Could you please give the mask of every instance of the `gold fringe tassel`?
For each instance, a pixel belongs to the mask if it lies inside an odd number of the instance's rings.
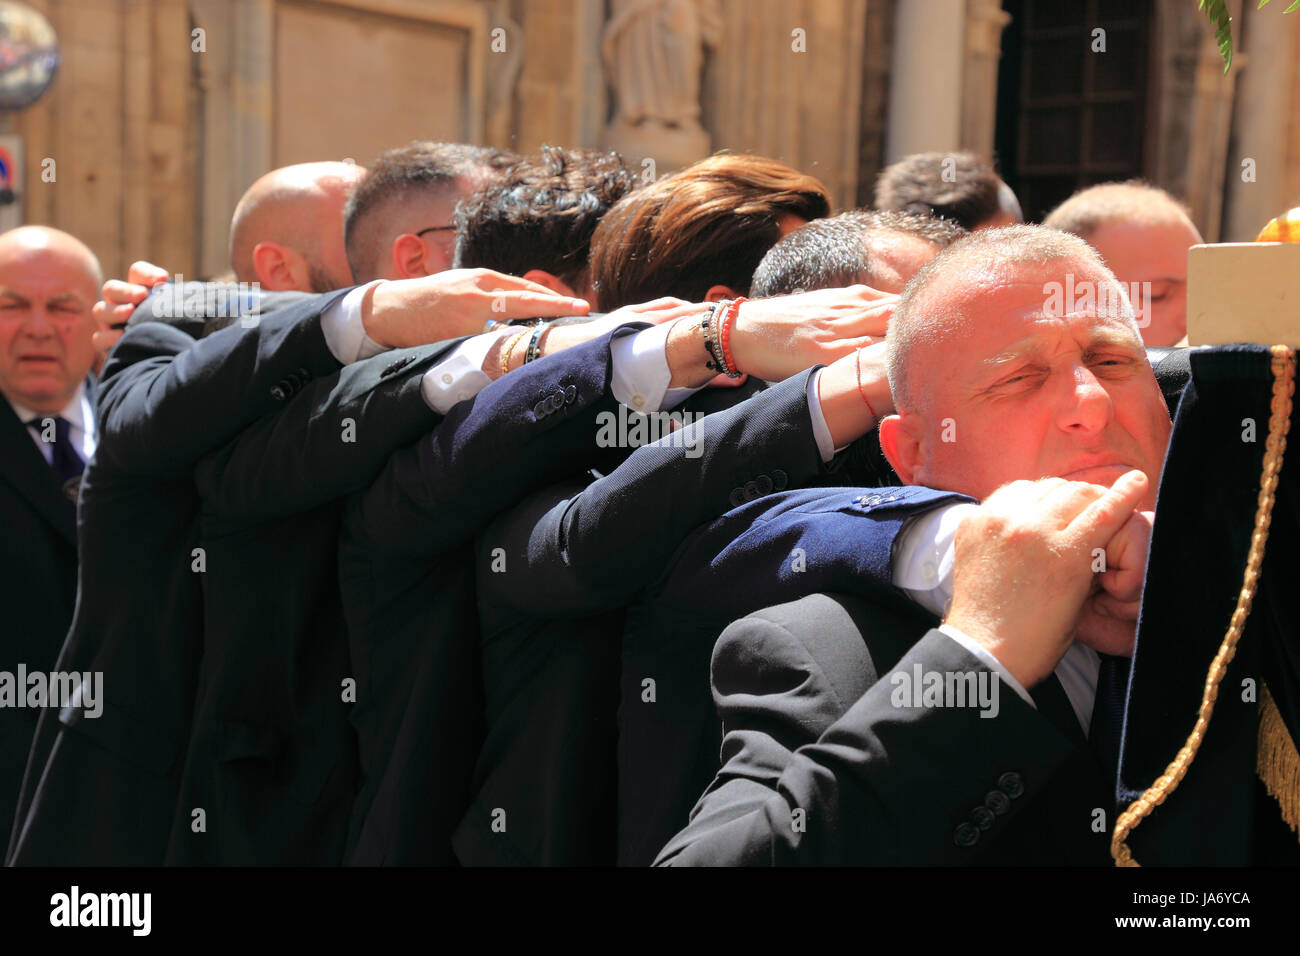
[[[1295,354],[1289,347],[1277,345],[1271,347],[1271,370],[1274,377],[1268,433],[1255,523],[1241,590],[1226,634],[1210,666],[1195,724],[1181,749],[1160,777],[1118,817],[1112,836],[1111,853],[1118,866],[1139,866],[1126,842],[1131,832],[1178,787],[1184,778],[1201,745],[1216,702],[1219,686],[1232,659],[1250,613],[1264,556],[1278,480],[1282,466],[1290,422],[1295,370]]]
[[[1262,685],[1258,734],[1257,772],[1268,792],[1278,803],[1283,820],[1300,836],[1300,755],[1267,685]]]

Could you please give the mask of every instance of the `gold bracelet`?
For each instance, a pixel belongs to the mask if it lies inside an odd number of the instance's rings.
[[[530,334],[528,329],[514,334],[502,347],[500,369],[501,376],[505,376],[510,371],[509,364],[514,349],[523,338]]]

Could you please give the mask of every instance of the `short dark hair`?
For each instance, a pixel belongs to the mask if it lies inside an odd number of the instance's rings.
[[[909,155],[884,169],[879,176],[875,188],[874,206],[881,211],[904,211],[946,219],[972,230],[996,217],[1002,207],[1004,185],[989,161],[971,152],[929,152]]]
[[[829,193],[820,181],[774,159],[742,154],[720,154],[699,161],[678,172],[640,188],[620,201],[603,220],[592,240],[592,279],[601,310],[607,311],[669,295],[701,302],[713,285],[724,285],[741,295],[749,294],[754,270],[765,253],[781,238],[782,219],[789,214],[811,221],[829,214]]]
[[[890,232],[911,235],[943,248],[965,235],[967,230],[950,221],[913,213],[852,210],[833,217],[814,221],[791,232],[770,249],[754,272],[751,293],[755,298],[846,286],[861,283],[873,285],[873,268],[867,244],[872,234]]]
[[[522,275],[533,268],[550,272],[580,293],[585,289],[591,238],[602,216],[635,185],[634,177],[617,153],[543,146],[538,154],[523,158],[506,171],[501,180],[461,202],[456,214],[457,235],[455,267],[487,267],[507,274]]]
[[[414,141],[407,145],[388,150],[371,163],[365,176],[355,187],[344,210],[344,242],[349,265],[358,280],[373,274],[377,257],[382,251],[379,247],[386,237],[383,225],[385,214],[417,197],[455,191],[463,178],[474,176],[493,177],[517,159],[515,155],[491,148],[459,143]]]

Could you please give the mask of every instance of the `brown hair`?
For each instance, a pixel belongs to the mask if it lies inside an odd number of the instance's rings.
[[[972,152],[930,152],[909,155],[885,168],[879,176],[875,188],[874,205],[878,210],[910,212],[950,220],[970,231],[992,220],[1003,210],[1002,182],[989,161]]]
[[[668,295],[701,302],[711,287],[722,284],[741,294],[748,294],[755,269],[764,255],[781,237],[781,217],[791,214],[810,221],[828,215],[830,207],[829,193],[820,181],[770,158],[739,154],[718,154],[643,187],[623,198],[605,215],[591,239],[591,278],[601,309],[606,311]]]

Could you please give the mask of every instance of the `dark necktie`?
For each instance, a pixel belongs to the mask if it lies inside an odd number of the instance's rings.
[[[1130,667],[1130,659],[1101,654],[1097,689],[1089,737],[1108,775],[1113,778],[1117,771],[1119,750]]]
[[[75,506],[79,491],[81,477],[86,466],[75,448],[71,439],[69,422],[60,415],[53,418],[55,430],[52,452],[51,466],[68,501]],[[28,427],[33,429],[41,440],[45,440],[45,417],[28,421]]]

